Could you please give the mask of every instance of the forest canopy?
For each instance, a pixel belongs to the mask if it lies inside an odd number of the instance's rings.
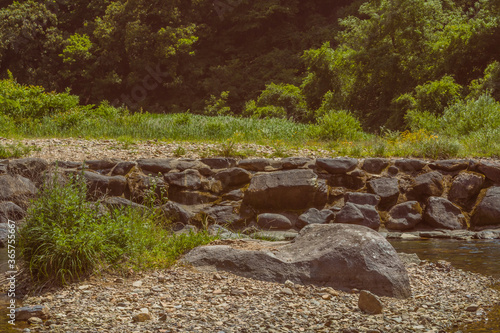
[[[105,100],[116,106],[124,106],[134,112],[141,109],[157,113],[186,112],[214,115],[239,115],[262,118],[269,117],[287,118],[300,122],[320,123],[326,119],[358,119],[365,130],[434,128],[444,125],[443,119],[474,105],[496,106],[500,98],[500,6],[497,0],[341,0],[286,0],[116,0],[48,0],[10,1],[0,0],[0,78],[14,77],[19,84],[38,85],[49,91],[65,92],[68,88],[84,104],[98,104]]]

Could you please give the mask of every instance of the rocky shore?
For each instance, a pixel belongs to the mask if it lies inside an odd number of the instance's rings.
[[[127,278],[106,274],[93,276],[89,280],[38,296],[26,297],[23,302],[25,306],[43,305],[47,320],[31,319],[30,332],[269,332],[449,332],[455,327],[484,319],[491,306],[500,303],[500,292],[490,288],[491,280],[483,276],[453,268],[449,263],[443,262],[434,263],[422,262],[413,256],[406,255],[403,259],[407,268],[413,294],[407,299],[380,297],[383,309],[381,314],[367,314],[358,307],[359,291],[342,292],[329,288],[299,285],[288,282],[284,284],[258,281],[237,276],[230,273],[199,271],[189,267],[177,266],[170,270],[136,274]]]

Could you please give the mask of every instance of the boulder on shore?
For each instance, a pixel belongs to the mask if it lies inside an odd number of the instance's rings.
[[[378,233],[364,226],[340,224],[312,224],[304,228],[292,242],[277,243],[257,241],[238,241],[234,243],[226,241],[221,245],[209,245],[196,248],[185,255],[182,261],[199,267],[210,267],[250,278],[283,283],[287,280],[300,284],[311,284],[331,287],[342,290],[360,289],[370,291],[376,295],[400,298],[406,298],[412,295],[407,272],[393,247]]]

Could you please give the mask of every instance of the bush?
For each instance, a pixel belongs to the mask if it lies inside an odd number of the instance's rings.
[[[227,103],[229,102],[227,102],[229,95],[229,91],[223,91],[220,96],[220,98],[215,97],[217,96],[211,95],[209,100],[205,101],[206,107],[205,105],[204,112],[205,114],[210,116],[225,115],[229,114],[231,110]]]
[[[323,115],[318,121],[318,134],[322,139],[333,140],[347,139],[348,140],[360,139],[364,136],[364,132],[362,131],[361,124],[350,112],[342,110],[340,111],[331,111]]]

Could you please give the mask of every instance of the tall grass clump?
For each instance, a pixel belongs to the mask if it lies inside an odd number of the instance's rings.
[[[146,211],[131,208],[125,209],[106,209],[98,203],[87,201],[87,188],[84,179],[79,176],[71,177],[67,180],[60,176],[56,176],[44,184],[28,209],[26,220],[19,232],[20,248],[22,257],[34,281],[61,285],[83,278],[99,268],[111,267],[117,269],[124,266],[137,268],[164,267],[173,264],[180,254],[196,246],[208,243],[215,238],[205,231],[178,236],[165,227],[164,219],[157,221],[160,216],[155,210]]]

